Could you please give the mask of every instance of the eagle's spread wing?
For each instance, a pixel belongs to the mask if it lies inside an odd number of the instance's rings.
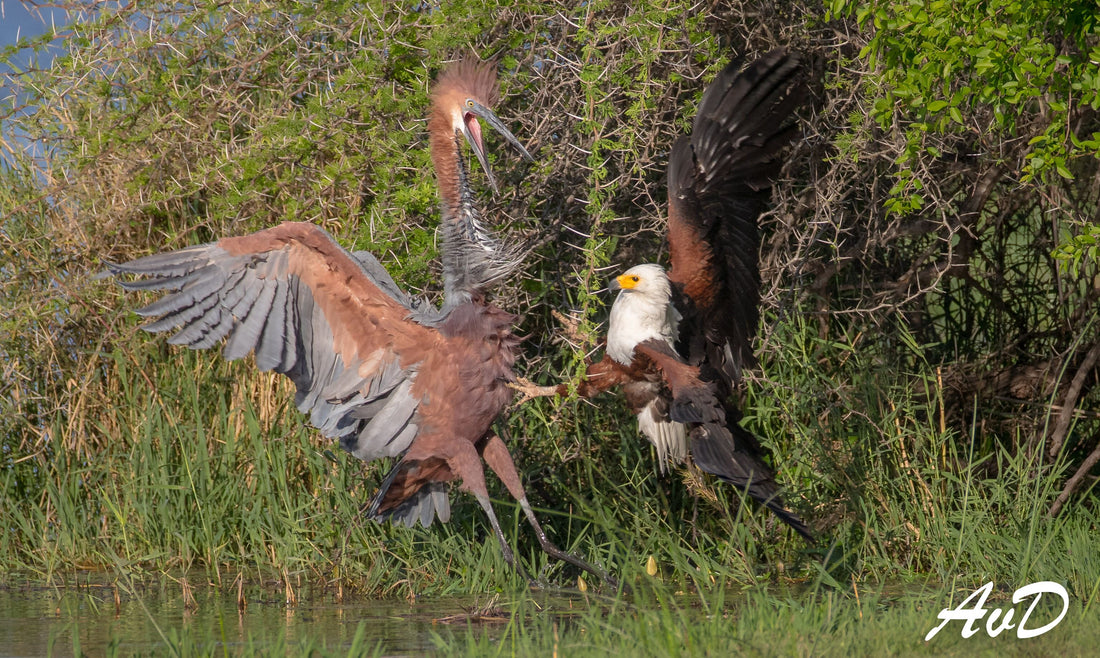
[[[680,137],[672,148],[668,169],[669,218],[668,229],[675,301],[682,314],[679,348],[693,364],[708,363],[731,386],[740,380],[741,368],[755,364],[752,346],[759,318],[760,279],[758,265],[759,237],[756,223],[768,200],[770,185],[782,166],[781,152],[799,132],[789,117],[807,94],[799,56],[774,50],[740,71],[736,61],[726,67],[704,93],[690,137]]]
[[[257,367],[287,375],[297,387],[296,405],[326,437],[338,439],[343,447],[363,460],[399,455],[407,449],[418,432],[416,413],[421,401],[412,393],[418,365],[442,338],[435,329],[412,320],[412,306],[377,262],[367,255],[352,256],[320,228],[305,223],[285,223],[271,229],[108,266],[109,271],[145,277],[121,284],[127,289],[167,290],[172,292],[137,312],[154,319],[143,327],[152,333],[178,329],[168,342],[197,349],[213,347],[225,337],[224,356],[232,361],[254,352]]]

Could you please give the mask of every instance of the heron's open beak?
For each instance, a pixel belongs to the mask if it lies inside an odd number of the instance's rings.
[[[463,134],[479,161],[487,176],[490,186],[494,193],[498,192],[494,177],[488,163],[482,137],[480,126],[477,119],[481,118],[517,149],[526,160],[534,162],[533,158],[527,150],[490,109],[475,102],[466,106],[463,121]]]

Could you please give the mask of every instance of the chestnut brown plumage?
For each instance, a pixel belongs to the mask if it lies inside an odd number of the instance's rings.
[[[678,138],[671,149],[668,171],[670,274],[654,263],[634,267],[612,281],[612,287],[621,290],[611,309],[606,356],[589,367],[576,392],[588,397],[620,384],[642,431],[656,447],[660,468],[684,459],[689,449],[697,466],[740,489],[762,503],[809,541],[814,540],[807,526],[782,503],[773,472],[762,459],[763,450],[756,437],[739,425],[740,413],[731,396],[744,368],[754,365],[752,346],[759,318],[760,286],[757,221],[767,204],[771,184],[782,165],[781,152],[799,132],[790,117],[807,92],[799,55],[775,50],[741,69],[735,62],[727,66],[705,91],[690,135]],[[519,387],[530,396],[565,394],[565,385],[554,387]]]
[[[445,295],[442,308],[414,302],[402,292],[378,261],[368,253],[349,254],[322,229],[306,223],[287,223],[252,234],[108,266],[109,272],[147,277],[121,284],[127,289],[168,290],[172,292],[137,313],[157,318],[144,327],[150,331],[178,330],[168,342],[207,349],[225,338],[224,357],[235,360],[255,351],[257,367],[287,375],[297,387],[296,405],[323,434],[360,459],[399,458],[369,506],[369,518],[425,525],[450,519],[447,484],[456,479],[483,507],[509,565],[516,562],[488,498],[482,459],[519,502],[544,551],[613,583],[606,573],[553,546],[535,518],[508,450],[490,427],[512,398],[513,367],[518,339],[510,330],[514,317],[486,301],[487,288],[516,269],[519,261],[480,220],[460,144],[466,140],[496,189],[485,155],[479,119],[488,123],[530,160],[530,155],[489,108],[498,96],[493,66],[464,60],[446,69],[433,89],[429,126],[431,151],[441,193],[441,236]]]

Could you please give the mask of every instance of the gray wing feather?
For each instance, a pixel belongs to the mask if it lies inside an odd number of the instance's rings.
[[[185,319],[182,313],[178,318],[173,318],[173,326],[178,326],[179,319],[185,322],[182,329],[168,340],[169,344],[182,345],[189,345],[199,340],[206,335],[211,327],[217,325],[221,317],[221,310],[217,302],[217,298],[212,296],[192,306]],[[157,330],[146,326],[146,330],[155,331]],[[171,326],[165,326],[165,330],[173,327]]]
[[[143,317],[165,316],[165,320],[179,318],[180,324],[193,318],[193,313],[188,313],[200,302],[206,299],[220,287],[219,282],[215,277],[202,276],[206,273],[201,270],[189,276],[179,278],[187,281],[179,291],[163,298],[138,310],[137,313]]]
[[[362,251],[356,251],[353,255],[376,284],[384,291],[410,311],[410,318],[420,324],[427,326],[436,326],[445,318],[446,313],[425,300],[412,298],[399,288],[385,269],[370,252]]]
[[[258,293],[250,299],[251,303],[243,316],[237,315],[240,319],[232,331],[222,351],[227,360],[233,360],[245,357],[256,347],[273,301],[277,284],[269,281],[261,281],[259,285]]]
[[[218,314],[217,321],[211,325],[204,337],[190,344],[191,349],[207,349],[215,346],[221,338],[231,329],[234,318],[229,312],[219,305],[217,308]]]
[[[435,512],[440,521],[444,523],[448,522],[450,518],[449,496],[446,488],[442,486],[432,486],[430,494],[432,502],[432,506],[435,508]]]
[[[360,362],[346,364],[334,350],[332,329],[308,286],[288,271],[288,250],[278,249],[260,253],[233,255],[214,243],[149,256],[123,264],[108,264],[109,273],[144,277],[120,283],[127,290],[166,290],[169,294],[137,311],[144,317],[154,318],[142,327],[152,333],[179,329],[168,341],[196,349],[210,348],[225,338],[224,356],[232,361],[255,351],[257,367],[287,375],[296,385],[295,404],[326,437],[339,440],[343,447],[362,460],[399,455],[409,447],[418,430],[416,411],[421,401],[411,393],[417,365],[402,368],[398,358],[385,358],[373,372],[360,375]],[[412,320],[434,326],[442,317],[431,305],[412,302],[372,254],[357,251],[353,258],[376,286],[408,309]],[[446,488],[432,489],[429,496],[406,510],[407,521],[429,523],[433,515],[449,517]]]
[[[411,420],[420,402],[411,393],[412,381],[407,379],[387,394],[385,404],[368,418],[357,434],[341,438],[345,449],[357,455],[361,453],[373,455],[395,456],[403,451],[403,447],[390,445],[393,439],[401,435]],[[350,410],[353,417],[364,407],[357,405],[358,409]]]
[[[284,353],[287,348],[287,337],[285,333],[286,324],[285,320],[289,285],[277,285],[275,289],[274,298],[264,324],[264,328],[255,349],[255,356],[257,367],[264,371],[277,369],[284,363]]]
[[[400,288],[373,254],[367,251],[355,251],[353,256],[376,285],[393,298],[408,308],[411,307],[410,299]]]

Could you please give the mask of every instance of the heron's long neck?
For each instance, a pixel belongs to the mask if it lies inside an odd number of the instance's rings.
[[[447,183],[450,190],[443,192],[444,179],[440,177],[441,196],[443,200],[442,211],[442,218],[445,223],[455,225],[460,235],[460,240],[479,246],[486,251],[495,251],[500,247],[491,231],[482,224],[480,211],[476,204],[467,169],[461,151],[459,137],[457,133],[452,141],[449,160],[453,168],[452,180]]]
[[[428,127],[430,138],[430,154],[436,174],[445,219],[448,213],[453,217],[464,200],[469,203],[468,181],[458,141],[458,135],[454,132],[446,115],[440,111],[434,111],[429,120]]]
[[[508,274],[514,265],[511,257],[481,220],[481,215],[476,203],[461,149],[461,137],[448,127],[441,129],[431,124],[435,121],[429,123],[432,161],[436,170],[441,200],[441,223],[440,234],[446,306],[454,306],[469,300],[486,287]]]

